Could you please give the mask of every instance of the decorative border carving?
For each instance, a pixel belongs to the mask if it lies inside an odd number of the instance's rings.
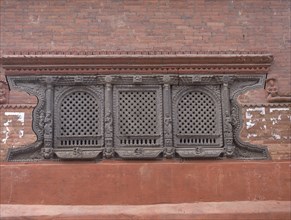
[[[198,73],[212,74],[237,73],[235,74],[246,73],[252,74],[257,73],[267,73],[274,57],[269,53],[247,52],[230,51],[222,52],[212,51],[214,52],[172,51],[167,52],[157,51],[12,51],[3,54],[0,59],[7,75],[44,74],[50,75],[55,74],[140,74],[189,74]]]
[[[27,146],[21,146],[17,148],[9,148],[7,154],[7,161],[20,162],[28,162],[44,160],[42,155],[41,150],[43,146],[43,141],[37,141]]]
[[[38,103],[33,112],[33,129],[37,136],[37,141],[31,145],[15,149],[9,149],[8,160],[40,160],[46,154],[52,153],[39,151],[43,146],[43,128],[48,108],[46,101],[46,82],[49,75],[53,86],[88,86],[105,85],[104,88],[119,85],[133,85],[137,87],[144,85],[160,86],[167,85],[170,89],[173,85],[188,86],[194,86],[201,85],[211,87],[222,85],[224,75],[230,77],[232,81],[229,85],[231,115],[230,124],[233,129],[235,152],[231,157],[241,159],[265,159],[270,157],[265,147],[258,147],[251,144],[242,142],[239,135],[242,126],[241,107],[237,101],[238,96],[247,90],[262,87],[269,69],[273,60],[273,55],[266,53],[244,52],[194,52],[124,51],[120,52],[104,51],[70,51],[66,52],[48,51],[27,51],[6,53],[0,57],[0,62],[5,70],[10,88],[25,91],[38,97]],[[121,157],[130,158],[130,154],[140,159],[157,157],[162,154],[169,159],[176,153],[186,158],[191,157],[211,157],[223,153],[224,148],[219,148],[222,152],[212,151],[205,148],[196,148],[177,153],[177,149],[172,148],[170,143],[163,143],[161,148],[157,148],[152,152],[139,148],[135,149],[132,153],[129,149],[113,148],[111,135],[108,131],[105,142],[108,147],[99,152],[95,152],[97,157],[102,154],[107,158],[114,156],[114,152]],[[163,123],[172,123],[171,117],[166,117],[161,123],[161,130],[170,128],[163,127]],[[162,137],[167,134],[165,141],[170,142],[170,133],[162,133]],[[75,149],[71,152],[76,155],[83,154],[79,149]],[[59,152],[59,157],[63,158],[64,152]],[[111,100],[109,92],[106,100]],[[34,74],[46,74],[39,76],[34,76]],[[105,109],[111,109],[110,104]],[[220,96],[219,92],[213,95]],[[110,76],[110,82],[107,81]],[[163,109],[161,101],[161,109]]]
[[[19,56],[48,56],[46,55],[55,56],[91,56],[114,55],[132,55],[159,56],[165,57],[168,55],[178,55],[182,56],[193,55],[242,55],[249,57],[249,55],[263,55],[269,53],[266,51],[240,51],[236,50],[230,51],[151,51],[153,50],[147,51],[137,51],[139,50],[131,51],[108,51],[104,50],[100,51],[96,50],[7,50],[3,52],[4,56],[10,57]],[[267,59],[269,58],[264,58]]]
[[[230,86],[231,113],[234,136],[234,141],[236,146],[234,150],[233,158],[240,159],[270,159],[270,156],[267,147],[262,146],[258,146],[248,143],[242,141],[240,137],[240,132],[242,128],[243,123],[242,114],[241,115],[242,109],[237,100],[238,96],[246,91],[251,89],[260,88],[264,86],[266,76],[262,75],[251,76],[236,77],[234,81]]]
[[[27,109],[33,108],[36,106],[33,104],[2,104],[4,105],[0,105],[0,110],[1,108],[4,109],[10,109],[8,108],[17,109],[15,108],[20,109],[24,109],[28,108]]]
[[[7,160],[10,161],[18,158],[22,159],[21,155],[26,153],[39,151],[43,145],[44,137],[43,123],[44,117],[42,117],[45,113],[45,86],[42,86],[42,84],[38,77],[8,77],[8,81],[10,89],[14,89],[27,92],[28,94],[36,96],[38,100],[38,102],[32,113],[33,115],[32,128],[36,135],[38,139],[34,143],[26,147],[20,147],[12,149],[9,149],[7,156]]]
[[[245,143],[240,139],[239,134],[242,126],[241,107],[236,100],[239,95],[247,90],[260,87],[264,84],[265,76],[263,75],[248,76],[244,75],[227,75],[231,79],[229,84],[231,111],[231,125],[233,126],[235,151],[232,157],[242,159],[264,159],[269,158],[267,149],[263,147],[258,147],[248,143]],[[39,101],[37,106],[34,110],[33,128],[38,137],[37,142],[25,148],[10,149],[9,153],[8,160],[16,160],[27,158],[35,157],[35,152],[43,147],[43,127],[45,123],[45,82],[45,76],[33,77],[20,77],[8,76],[11,88],[26,91],[37,96]],[[201,156],[210,157],[219,153],[218,151],[212,152],[209,148],[208,150],[197,148],[189,149],[179,148],[172,149],[170,145],[164,146],[163,139],[163,134],[161,134],[161,149],[157,148],[155,155],[158,156],[162,153],[168,158],[172,157],[175,152],[183,157],[197,157]],[[159,84],[164,80],[156,80],[154,85],[149,85],[146,83],[154,81],[149,76],[141,77],[143,85],[135,85],[125,86],[123,82],[129,82],[130,79],[133,84],[134,79],[129,76],[111,76],[111,81],[119,85],[114,86],[114,93],[113,100],[116,104],[116,89],[120,88],[124,90],[128,88],[141,90],[144,88],[158,88],[160,99],[162,95],[162,85]],[[185,86],[175,86],[171,89],[172,95],[173,121],[171,124],[176,121],[175,111],[175,105],[181,92],[185,92],[195,90],[201,91],[201,85],[197,88],[197,80],[185,81],[194,77],[192,76],[183,76],[183,81],[180,83],[186,82]],[[148,158],[153,157],[153,154],[139,147],[135,148],[124,148],[119,147],[107,149],[104,153],[113,156],[114,150],[120,157],[129,158],[132,154],[132,158]],[[202,90],[205,91],[216,100],[220,100],[220,90],[217,89],[222,82],[222,76],[212,75],[211,80],[215,80],[216,84],[204,85]],[[63,91],[72,90],[69,86],[54,86],[56,94],[55,103],[57,103],[59,99],[61,91],[59,88],[68,88]],[[58,153],[53,151],[63,159],[66,155],[75,158],[83,159],[77,155],[89,155],[85,154],[74,154],[79,150],[73,150],[71,156],[63,152]],[[61,85],[60,81],[54,79],[60,79],[60,76],[52,77],[52,82],[56,82],[57,85]],[[104,93],[102,88],[102,93],[99,94],[100,102],[104,103]],[[162,114],[162,109],[163,101],[159,102],[160,113]],[[91,92],[95,92],[95,86],[89,85]],[[152,77],[155,79],[164,79],[162,75]],[[195,75],[198,80],[204,77],[200,75]],[[176,84],[178,79],[174,76],[175,80],[170,82]],[[102,149],[96,153],[96,157],[102,153]],[[106,82],[106,80],[97,79],[96,83],[102,81]],[[221,114],[221,109],[219,106],[217,114]],[[80,85],[72,82],[75,88]],[[74,78],[74,76],[69,76],[64,79]],[[44,155],[52,153],[50,152],[43,152]],[[116,112],[115,106],[112,112]],[[163,126],[163,122],[161,120],[160,125]],[[223,149],[219,154],[224,153]],[[40,159],[39,152],[37,158]],[[98,76],[102,78],[107,76]],[[159,128],[164,131],[165,128]],[[24,153],[23,157],[19,156]],[[30,156],[27,152],[31,152]],[[170,89],[172,87],[168,85]],[[162,120],[162,116],[159,117]],[[183,149],[186,151],[183,153]],[[115,121],[117,120],[115,116]]]
[[[245,108],[250,107],[291,107],[291,103],[241,103],[240,105]]]
[[[118,156],[124,159],[151,159],[158,158],[161,153],[163,152],[163,148],[153,148],[141,147],[135,148],[137,147],[127,148],[123,148],[117,147],[119,148],[115,148],[115,152],[119,155]]]
[[[103,149],[93,148],[82,148],[76,147],[70,150],[66,149],[61,149],[59,148],[54,150],[54,152],[57,156],[59,158],[65,160],[76,160],[74,159],[83,160],[92,160],[98,158],[100,154],[101,156],[102,150]]]
[[[181,156],[183,158],[189,158],[187,159],[194,158],[217,158],[222,154],[224,153],[224,148],[209,148],[198,147],[194,148],[176,148],[176,150],[177,154]]]

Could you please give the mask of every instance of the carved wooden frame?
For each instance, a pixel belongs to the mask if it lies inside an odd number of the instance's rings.
[[[129,159],[138,158],[136,159],[153,158],[158,157],[161,152],[163,152],[163,125],[162,121],[163,117],[162,100],[162,87],[159,85],[115,85],[113,89],[113,101],[114,123],[114,132],[115,130],[114,138],[114,142],[115,152],[122,158]],[[120,144],[120,139],[121,137],[118,124],[119,120],[119,107],[120,105],[118,97],[120,91],[144,92],[142,91],[154,91],[156,94],[157,106],[156,104],[157,119],[156,117],[157,123],[157,129],[158,135],[147,135],[146,137],[143,135],[135,136],[131,136],[130,139],[147,138],[154,139],[158,142],[153,146],[144,146],[136,144],[130,147],[125,147]],[[133,82],[135,82],[137,78],[133,78]]]
[[[172,107],[173,111],[173,121],[174,133],[173,131],[174,139],[174,144],[176,151],[180,156],[189,157],[201,157],[203,153],[203,157],[218,157],[220,153],[223,153],[223,143],[222,126],[221,105],[220,90],[219,85],[213,86],[215,85],[193,85],[191,86],[177,86],[173,87],[173,101],[172,99],[173,105]],[[203,144],[193,143],[191,147],[187,147],[187,145],[179,144],[178,139],[178,124],[178,103],[184,95],[192,91],[197,92],[201,92],[209,96],[213,100],[216,110],[216,120],[217,130],[215,134],[209,135],[204,135],[209,138],[215,138],[218,143],[212,144],[208,144],[208,146]],[[195,135],[196,137],[200,138],[204,137],[201,135]],[[187,156],[183,153],[187,151]],[[189,135],[189,137],[193,137],[193,135]]]
[[[68,57],[48,55],[40,55],[34,54],[27,57],[18,54],[8,55],[1,58],[7,77],[10,88],[25,91],[38,97],[38,103],[33,113],[33,129],[37,136],[37,141],[29,146],[9,149],[7,161],[23,161],[49,159],[90,159],[120,157],[124,158],[151,159],[161,156],[168,158],[178,157],[187,158],[201,158],[225,156],[230,158],[243,159],[268,159],[269,155],[266,147],[258,146],[243,142],[239,136],[242,125],[241,108],[237,101],[239,95],[248,90],[264,86],[266,75],[273,59],[271,54],[198,54],[155,54],[101,54],[91,54]],[[80,85],[85,86],[104,86],[104,144],[95,153],[92,149],[82,152],[78,149],[61,152],[63,156],[58,155],[53,145],[53,123],[49,118],[54,104],[53,97],[55,85],[70,86]],[[133,151],[124,151],[123,155],[119,152],[120,148],[114,146],[114,118],[113,91],[116,86],[124,86],[126,85],[134,85],[134,87],[149,85],[162,86],[163,92],[163,98],[161,103],[163,107],[163,145],[156,149],[138,148]],[[213,93],[216,97],[221,97],[222,115],[223,148],[205,148],[201,147],[183,148],[176,147],[174,143],[173,130],[174,121],[172,105],[175,98],[172,100],[173,87],[186,87],[192,87],[199,86],[210,87],[220,86],[220,90]],[[41,73],[40,77],[33,75]]]
[[[74,85],[69,86],[63,86],[55,88],[54,111],[54,151],[57,156],[62,159],[80,159],[84,158],[82,154],[87,154],[87,160],[90,154],[94,159],[100,154],[102,150],[97,148],[103,147],[104,143],[104,134],[103,130],[104,124],[104,119],[103,115],[104,109],[104,98],[103,87],[99,85],[98,86],[94,86]],[[78,147],[69,149],[64,147],[59,147],[59,138],[58,136],[60,132],[60,126],[58,122],[60,121],[59,116],[59,112],[61,103],[64,98],[69,94],[76,91],[80,91],[88,93],[95,99],[98,104],[98,116],[99,120],[98,127],[98,135],[93,136],[89,139],[94,139],[98,140],[98,144],[93,147]],[[87,138],[80,137],[77,139],[81,139],[87,140]],[[69,140],[67,137],[62,139]]]

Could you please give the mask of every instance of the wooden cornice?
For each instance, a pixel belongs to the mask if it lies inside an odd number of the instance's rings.
[[[63,74],[148,74],[163,74],[167,73],[172,74],[229,73],[241,74],[245,73],[252,74],[266,74],[268,71],[273,61],[273,55],[263,52],[240,52],[236,51],[228,52],[182,52],[140,51],[17,51],[13,51],[6,53],[0,57],[1,64],[5,70],[5,75]]]

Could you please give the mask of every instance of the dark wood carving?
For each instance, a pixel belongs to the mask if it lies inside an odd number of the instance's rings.
[[[187,158],[211,158],[268,159],[269,155],[266,147],[258,146],[243,142],[239,136],[242,125],[241,108],[237,101],[237,96],[250,89],[263,87],[267,73],[273,58],[268,54],[161,54],[157,53],[151,54],[93,54],[75,55],[71,57],[48,55],[30,55],[26,57],[17,54],[4,57],[2,61],[6,72],[10,88],[25,91],[38,97],[38,103],[33,113],[33,128],[37,136],[37,141],[31,145],[9,150],[8,161],[24,161],[48,159],[52,160],[65,159],[108,159],[112,158],[139,159],[172,158],[176,157]]]

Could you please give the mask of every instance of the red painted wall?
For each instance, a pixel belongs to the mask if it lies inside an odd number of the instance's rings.
[[[169,161],[161,161],[148,163],[141,161],[130,162],[126,161],[103,161],[96,165],[89,162],[43,163],[34,164],[4,163],[0,165],[1,171],[1,193],[0,204],[7,204],[77,205],[111,205],[116,204],[129,205],[158,204],[206,202],[237,201],[290,201],[291,186],[290,165],[289,161],[280,161],[274,162],[266,161],[262,162],[212,161],[183,161]]]

